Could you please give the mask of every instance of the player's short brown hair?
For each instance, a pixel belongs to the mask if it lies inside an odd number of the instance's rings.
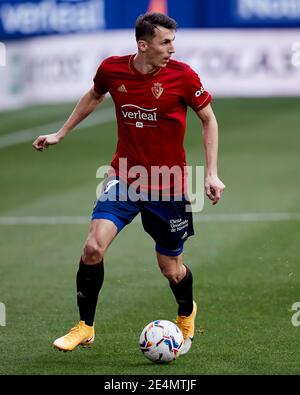
[[[139,16],[136,21],[135,28],[136,41],[142,39],[147,40],[151,40],[155,35],[155,30],[157,26],[161,26],[169,29],[176,30],[177,24],[175,20],[166,15],[159,13],[146,13]]]

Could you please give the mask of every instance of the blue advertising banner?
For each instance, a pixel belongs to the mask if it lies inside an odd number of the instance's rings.
[[[134,25],[136,18],[141,14],[147,11],[151,5],[164,4],[162,8],[167,10],[167,14],[178,22],[178,26],[181,28],[192,28],[204,26],[204,7],[208,0],[158,0],[154,2],[150,0],[106,0],[105,3],[106,29],[110,29],[127,28],[131,29]],[[160,11],[162,7],[158,7],[153,9],[155,11]]]
[[[163,9],[167,10],[168,14],[177,20],[179,27],[183,28],[190,27],[195,27],[203,25],[203,8],[204,0],[197,1],[189,0],[189,5],[187,8],[181,0],[159,0],[159,3],[154,3],[150,0],[2,0],[0,3],[0,39],[4,40],[37,36],[60,34],[92,32],[99,31],[103,29],[132,29],[138,15],[146,12],[153,4],[155,12],[155,4],[164,4]]]
[[[106,29],[132,29],[138,15],[150,9],[156,11],[164,10],[178,22],[179,28],[246,28],[269,27],[300,27],[300,0],[174,0],[0,0],[0,41],[46,35],[94,32]]]
[[[0,4],[0,38],[5,39],[28,37],[42,35],[61,34],[78,32],[79,33],[96,31],[105,28],[104,7],[104,0],[21,0],[2,0]]]
[[[203,25],[202,27],[209,28],[262,28],[266,27],[279,28],[291,28],[300,27],[300,0],[213,0],[209,0],[204,2],[202,12],[204,12]]]
[[[231,10],[231,18],[234,24],[241,26],[246,25],[250,27],[252,26],[275,27],[300,27],[300,0],[231,0],[230,8]]]

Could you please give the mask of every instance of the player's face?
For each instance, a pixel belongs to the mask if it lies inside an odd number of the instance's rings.
[[[159,25],[155,30],[156,34],[151,41],[147,42],[145,53],[147,57],[147,61],[154,67],[165,67],[167,64],[172,54],[175,52],[173,42],[175,38],[174,31],[163,27]]]

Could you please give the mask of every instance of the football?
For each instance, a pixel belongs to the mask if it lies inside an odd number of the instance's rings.
[[[166,320],[157,320],[150,323],[142,330],[139,342],[141,351],[143,352],[144,356],[153,362],[160,363],[167,363],[172,361],[179,357],[184,341],[183,336],[177,325],[170,321]]]

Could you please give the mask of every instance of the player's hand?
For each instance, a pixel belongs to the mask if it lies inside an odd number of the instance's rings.
[[[205,190],[206,194],[210,200],[211,200],[213,205],[217,204],[220,199],[223,192],[225,188],[225,186],[221,180],[216,176],[207,175],[205,179]]]
[[[37,138],[33,143],[32,146],[37,150],[42,152],[46,149],[51,145],[54,145],[60,142],[61,140],[61,138],[56,134],[58,133],[54,133],[52,134],[46,135],[42,135],[38,137]]]

